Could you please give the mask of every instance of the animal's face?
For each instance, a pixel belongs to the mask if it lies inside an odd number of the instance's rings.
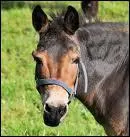
[[[75,35],[75,31],[77,30],[79,25],[78,14],[76,10],[72,7],[69,6],[67,11],[64,17],[60,17],[60,19],[56,19],[52,21],[49,21],[46,14],[44,13],[40,7],[41,6],[36,6],[33,11],[32,16],[33,25],[36,31],[38,31],[40,36],[40,39],[36,50],[32,52],[33,57],[36,62],[35,77],[35,79],[55,79],[64,82],[69,88],[74,89],[75,82],[78,72],[79,51],[77,39]],[[57,126],[63,119],[67,113],[68,110],[69,96],[68,92],[62,87],[54,84],[55,85],[43,85],[36,87],[39,92],[41,96],[44,110],[44,121],[46,125],[53,126]]]

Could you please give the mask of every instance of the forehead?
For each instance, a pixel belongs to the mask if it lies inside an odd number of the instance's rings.
[[[44,48],[48,48],[52,45],[53,46],[58,45],[62,45],[62,47],[66,47],[66,48],[70,46],[71,45],[75,45],[75,43],[71,38],[71,36],[70,36],[63,31],[64,30],[60,30],[57,28],[49,28],[47,31],[40,34],[40,38],[38,46],[43,46]]]
[[[38,49],[42,49],[43,51],[46,50],[50,56],[51,55],[58,57],[56,56],[65,55],[63,54],[67,52],[67,51],[75,49],[77,46],[75,42],[71,39],[69,35],[65,34],[65,33],[63,30],[59,30],[55,28],[51,28],[53,27],[49,28],[46,32],[40,34],[40,39],[37,47]]]

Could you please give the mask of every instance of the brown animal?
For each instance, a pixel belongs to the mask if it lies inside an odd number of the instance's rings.
[[[88,1],[82,1],[81,3],[81,7],[83,11],[83,14],[84,12],[86,19],[87,17],[86,22],[88,22],[89,20],[90,23],[94,21],[98,21],[97,17],[98,11],[98,1],[92,1],[86,0]]]
[[[48,20],[47,16],[41,8],[40,6],[36,6],[33,11],[32,16],[32,22],[35,29],[39,34],[39,41],[36,50],[32,52],[33,57],[36,62],[35,77],[37,88],[41,96],[42,101],[44,110],[43,118],[46,125],[51,126],[58,126],[65,117],[68,111],[68,104],[70,103],[71,97],[75,96],[77,98],[86,106],[98,122],[103,126],[105,130],[107,135],[129,135],[129,44],[129,40],[128,25],[124,23],[112,23],[110,22],[87,24],[83,26],[79,26],[79,16],[77,11],[72,6],[68,6],[67,12],[57,16],[53,16],[53,20]]]

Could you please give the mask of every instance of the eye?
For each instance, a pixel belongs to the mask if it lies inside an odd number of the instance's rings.
[[[37,51],[33,51],[32,54],[33,58],[36,62],[40,64],[41,62],[42,64],[42,57],[37,54]]]
[[[72,59],[72,63],[78,64],[79,62],[79,56],[78,58]]]
[[[34,60],[39,64],[43,63],[42,62],[42,59],[39,57],[34,57]]]

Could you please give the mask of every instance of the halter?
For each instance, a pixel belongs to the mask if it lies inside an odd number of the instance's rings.
[[[78,72],[76,78],[75,84],[74,87],[74,91],[71,87],[70,89],[67,84],[62,81],[54,79],[37,79],[36,82],[36,86],[38,87],[42,85],[57,85],[63,88],[68,92],[69,96],[73,97],[74,95],[75,97],[78,85],[78,83],[79,71],[80,73],[79,69],[79,65],[81,65],[81,68],[83,72],[85,84],[84,87],[84,92],[87,92],[88,82],[87,72],[86,71],[85,66],[81,60],[80,59],[78,66]]]

